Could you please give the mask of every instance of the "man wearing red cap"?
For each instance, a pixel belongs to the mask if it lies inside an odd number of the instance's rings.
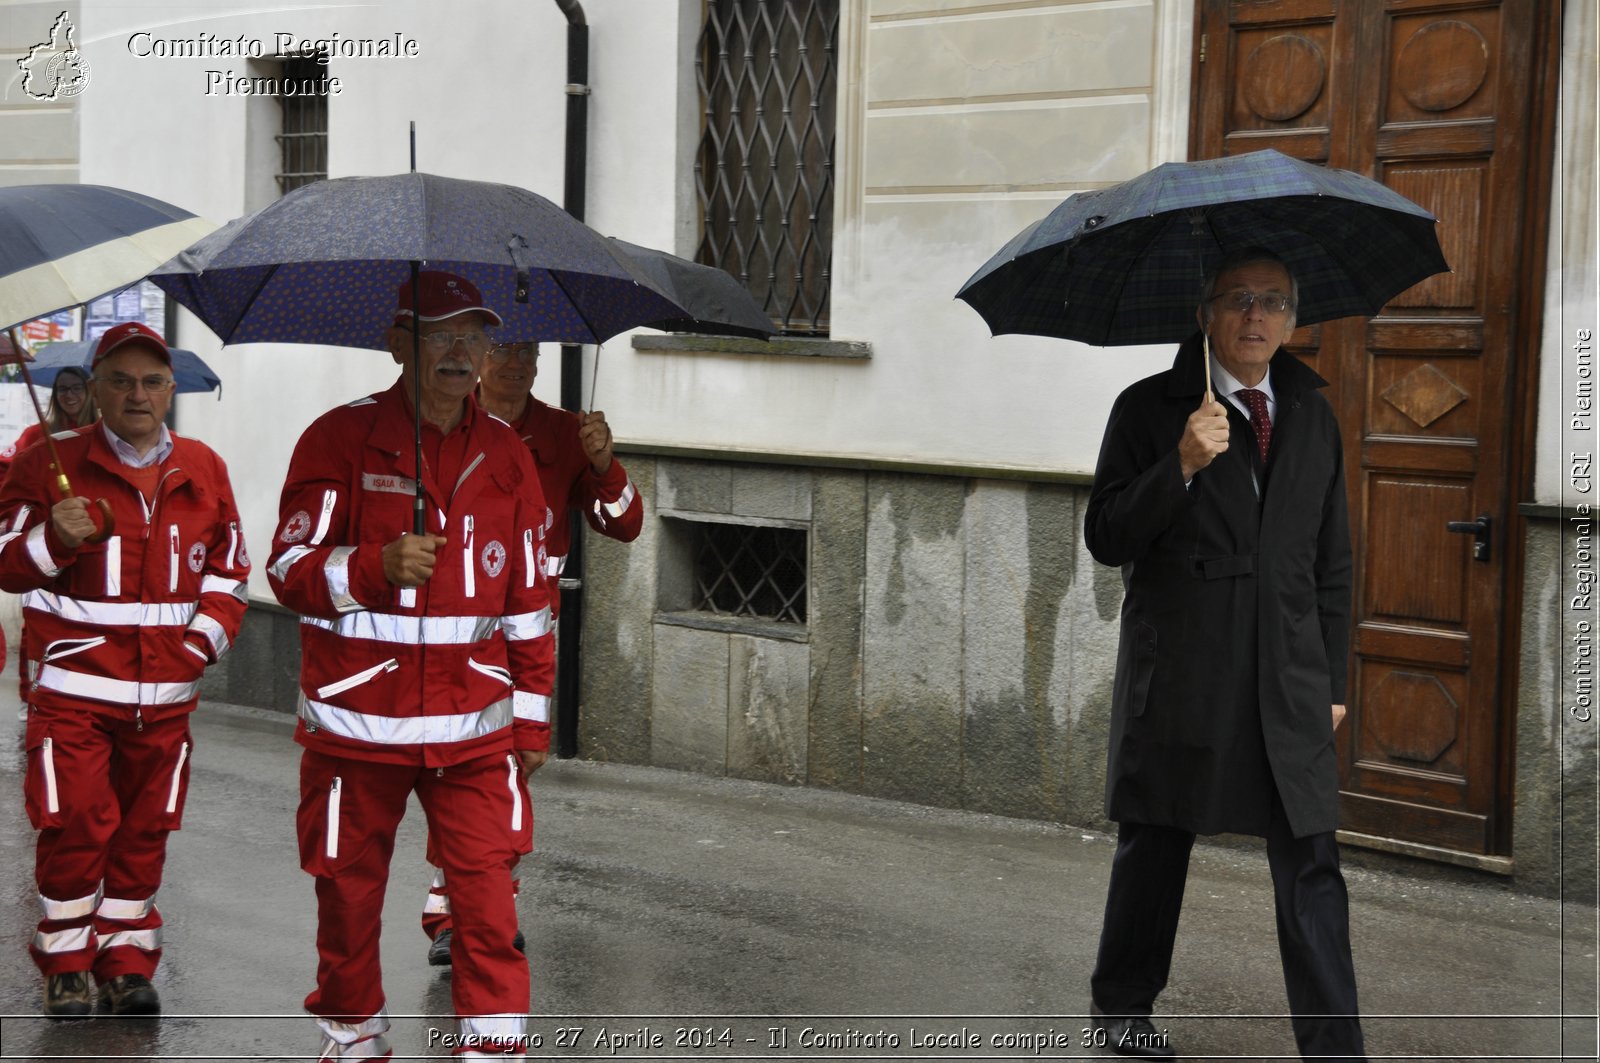
[[[28,683],[26,807],[38,835],[35,876],[43,913],[30,950],[45,979],[45,1012],[57,1018],[83,1017],[91,1012],[89,976],[98,983],[101,1008],[118,1015],[159,1013],[160,999],[150,980],[161,955],[162,918],[155,905],[169,833],[181,825],[193,751],[187,716],[196,706],[201,673],[224,654],[237,634],[245,607],[249,565],[226,467],[206,445],[173,434],[164,423],[174,390],[170,352],[161,336],[141,323],[126,323],[104,333],[92,358],[92,386],[101,421],[54,436],[54,447],[73,494],[67,498],[47,445],[19,453],[0,494],[0,588],[23,595]]]
[[[472,395],[498,318],[467,279],[430,270],[403,287],[388,347],[403,373],[395,386],[324,414],[300,437],[284,488],[269,576],[281,602],[303,614],[298,742],[304,746],[298,829],[302,866],[317,878],[319,968],[316,988],[305,1002],[324,1034],[322,1059],[389,1058],[387,1005],[377,960],[382,905],[397,825],[415,791],[457,900],[452,996],[459,1029],[452,1039],[457,1054],[525,1051],[529,985],[528,963],[513,945],[516,923],[510,868],[531,846],[532,817],[524,780],[546,757],[553,660],[543,538],[546,509],[531,457],[510,428],[481,411]],[[424,494],[426,533],[411,534],[418,479]],[[420,408],[423,467],[416,467],[413,415]]]
[[[546,521],[546,574],[551,584],[551,615],[559,614],[558,581],[564,567],[570,539],[569,507],[576,507],[596,532],[622,542],[633,542],[642,529],[643,501],[623,466],[613,455],[613,437],[602,411],[576,413],[547,405],[530,394],[537,373],[538,345],[533,343],[499,343],[489,350],[478,392],[483,408],[511,425],[534,458],[549,515]],[[453,951],[448,876],[438,871],[423,911],[422,927],[432,941],[428,953],[429,965],[450,965]],[[429,859],[437,866],[430,837]]]

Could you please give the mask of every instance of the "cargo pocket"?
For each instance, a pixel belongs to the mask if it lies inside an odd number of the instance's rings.
[[[186,737],[173,758],[167,782],[162,825],[167,831],[180,830],[189,782],[192,741]]]
[[[37,830],[61,827],[63,819],[60,804],[60,791],[56,771],[54,740],[48,733],[42,732],[37,736],[30,734],[27,749],[27,769],[24,788],[27,815],[33,827]]]
[[[507,769],[507,783],[512,803],[509,825],[515,854],[526,854],[532,852],[533,813],[518,756],[514,753],[506,755]]]
[[[319,782],[304,793],[297,814],[297,829],[302,869],[320,878],[332,875],[340,862],[343,784],[342,777],[335,775]]]

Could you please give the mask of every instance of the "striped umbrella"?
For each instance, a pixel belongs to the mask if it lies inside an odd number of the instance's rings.
[[[1261,247],[1285,261],[1299,287],[1298,324],[1308,324],[1348,316],[1377,314],[1390,299],[1427,277],[1447,270],[1432,214],[1384,185],[1357,174],[1301,162],[1270,149],[1229,158],[1165,164],[1131,180],[1102,189],[1077,193],[1011,240],[968,280],[957,295],[977,310],[995,334],[1032,334],[1072,339],[1099,346],[1180,342],[1195,332],[1200,280],[1226,253]]]
[[[134,282],[215,227],[187,211],[148,196],[116,188],[94,185],[51,184],[0,188],[0,329],[89,301]]]

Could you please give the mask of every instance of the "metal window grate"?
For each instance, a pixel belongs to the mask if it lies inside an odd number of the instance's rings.
[[[280,173],[276,174],[280,192],[285,193],[327,177],[327,136],[328,132],[327,67],[315,58],[293,57],[284,59],[280,75],[282,86],[294,85],[295,92],[282,92],[278,98],[282,113],[281,133],[275,136],[280,148]],[[310,87],[321,91],[302,91]]]
[[[709,0],[695,64],[705,119],[695,170],[704,226],[697,261],[725,269],[744,283],[785,334],[827,335],[829,323],[838,0]]]
[[[694,608],[716,614],[797,623],[806,623],[807,537],[805,530],[708,522],[695,524],[694,567],[695,583]]]

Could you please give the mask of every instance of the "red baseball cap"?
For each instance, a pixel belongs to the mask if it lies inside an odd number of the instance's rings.
[[[485,305],[480,292],[472,282],[463,277],[440,271],[422,271],[418,277],[420,300],[413,300],[412,286],[409,279],[399,287],[396,320],[414,317],[414,307],[420,307],[420,320],[426,322],[443,320],[467,312],[476,311],[485,313],[497,327],[503,323],[499,315]]]
[[[91,362],[91,368],[98,365],[115,350],[129,343],[141,342],[157,353],[168,366],[173,365],[169,348],[159,333],[139,321],[130,321],[115,326],[108,330],[100,337]]]

